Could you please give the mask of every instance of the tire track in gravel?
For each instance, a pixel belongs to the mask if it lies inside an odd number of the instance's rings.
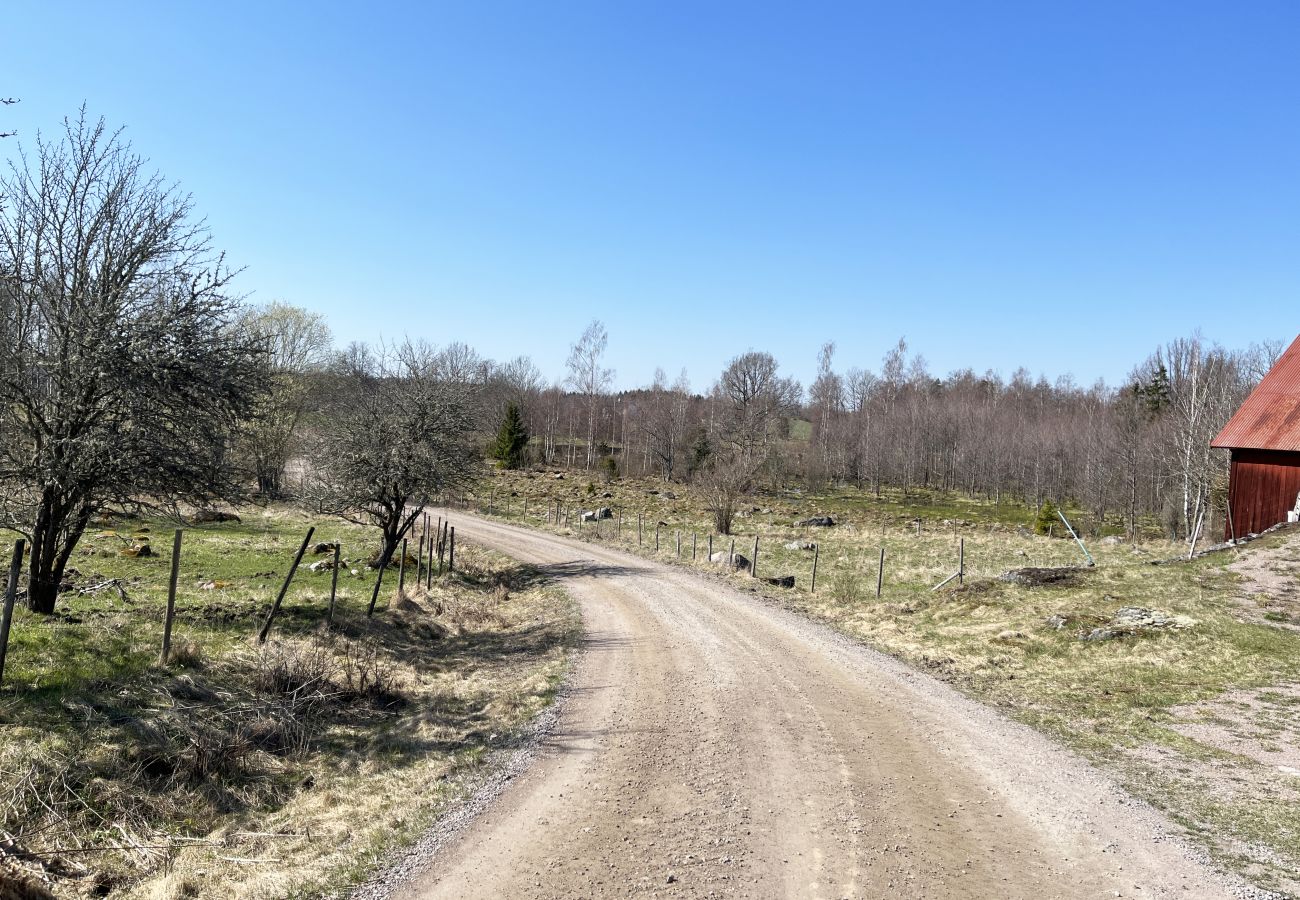
[[[542,742],[535,760],[466,826],[442,842],[431,858],[403,866],[404,880],[386,889],[393,898],[530,897],[974,897],[1041,898],[1146,897],[1213,898],[1254,895],[1251,889],[1220,874],[1171,836],[1175,829],[1154,810],[1133,800],[1073,754],[942,684],[813,622],[711,579],[611,549],[454,513],[459,536],[537,566],[562,583],[582,605],[585,639],[557,725]]]

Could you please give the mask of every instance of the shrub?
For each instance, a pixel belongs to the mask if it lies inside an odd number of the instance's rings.
[[[1050,498],[1045,500],[1040,507],[1034,523],[1035,534],[1046,535],[1053,532],[1055,526],[1059,525],[1058,508]]]

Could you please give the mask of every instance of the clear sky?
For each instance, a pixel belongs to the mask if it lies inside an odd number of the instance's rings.
[[[646,383],[657,364],[705,389],[729,357],[752,348],[774,352],[786,372],[810,381],[821,342],[836,340],[838,366],[874,367],[900,335],[940,374],[963,366],[1117,381],[1159,343],[1195,330],[1232,348],[1300,331],[1300,3],[1280,2],[879,3],[559,2],[490,3],[12,2],[5,3],[0,92],[23,102],[0,110],[0,131],[51,132],[80,105],[125,127],[136,148],[191,193],[254,301],[280,299],[325,313],[340,343],[413,333],[439,343],[460,339],[497,360],[528,353],[549,375],[560,374],[569,345],[593,316],[606,321],[619,385]]]

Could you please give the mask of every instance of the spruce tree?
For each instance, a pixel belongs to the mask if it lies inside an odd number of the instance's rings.
[[[1045,499],[1039,510],[1034,525],[1035,534],[1046,535],[1051,533],[1053,527],[1057,522],[1058,516],[1057,507],[1051,499]]]
[[[509,403],[492,449],[492,456],[499,461],[502,468],[517,469],[522,467],[524,460],[524,452],[530,437],[529,433],[522,419],[518,405],[514,403]]]

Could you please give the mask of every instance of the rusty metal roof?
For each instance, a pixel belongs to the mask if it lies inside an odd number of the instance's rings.
[[[1218,435],[1211,443],[1211,447],[1293,451],[1300,452],[1300,337],[1297,338],[1277,361]]]

